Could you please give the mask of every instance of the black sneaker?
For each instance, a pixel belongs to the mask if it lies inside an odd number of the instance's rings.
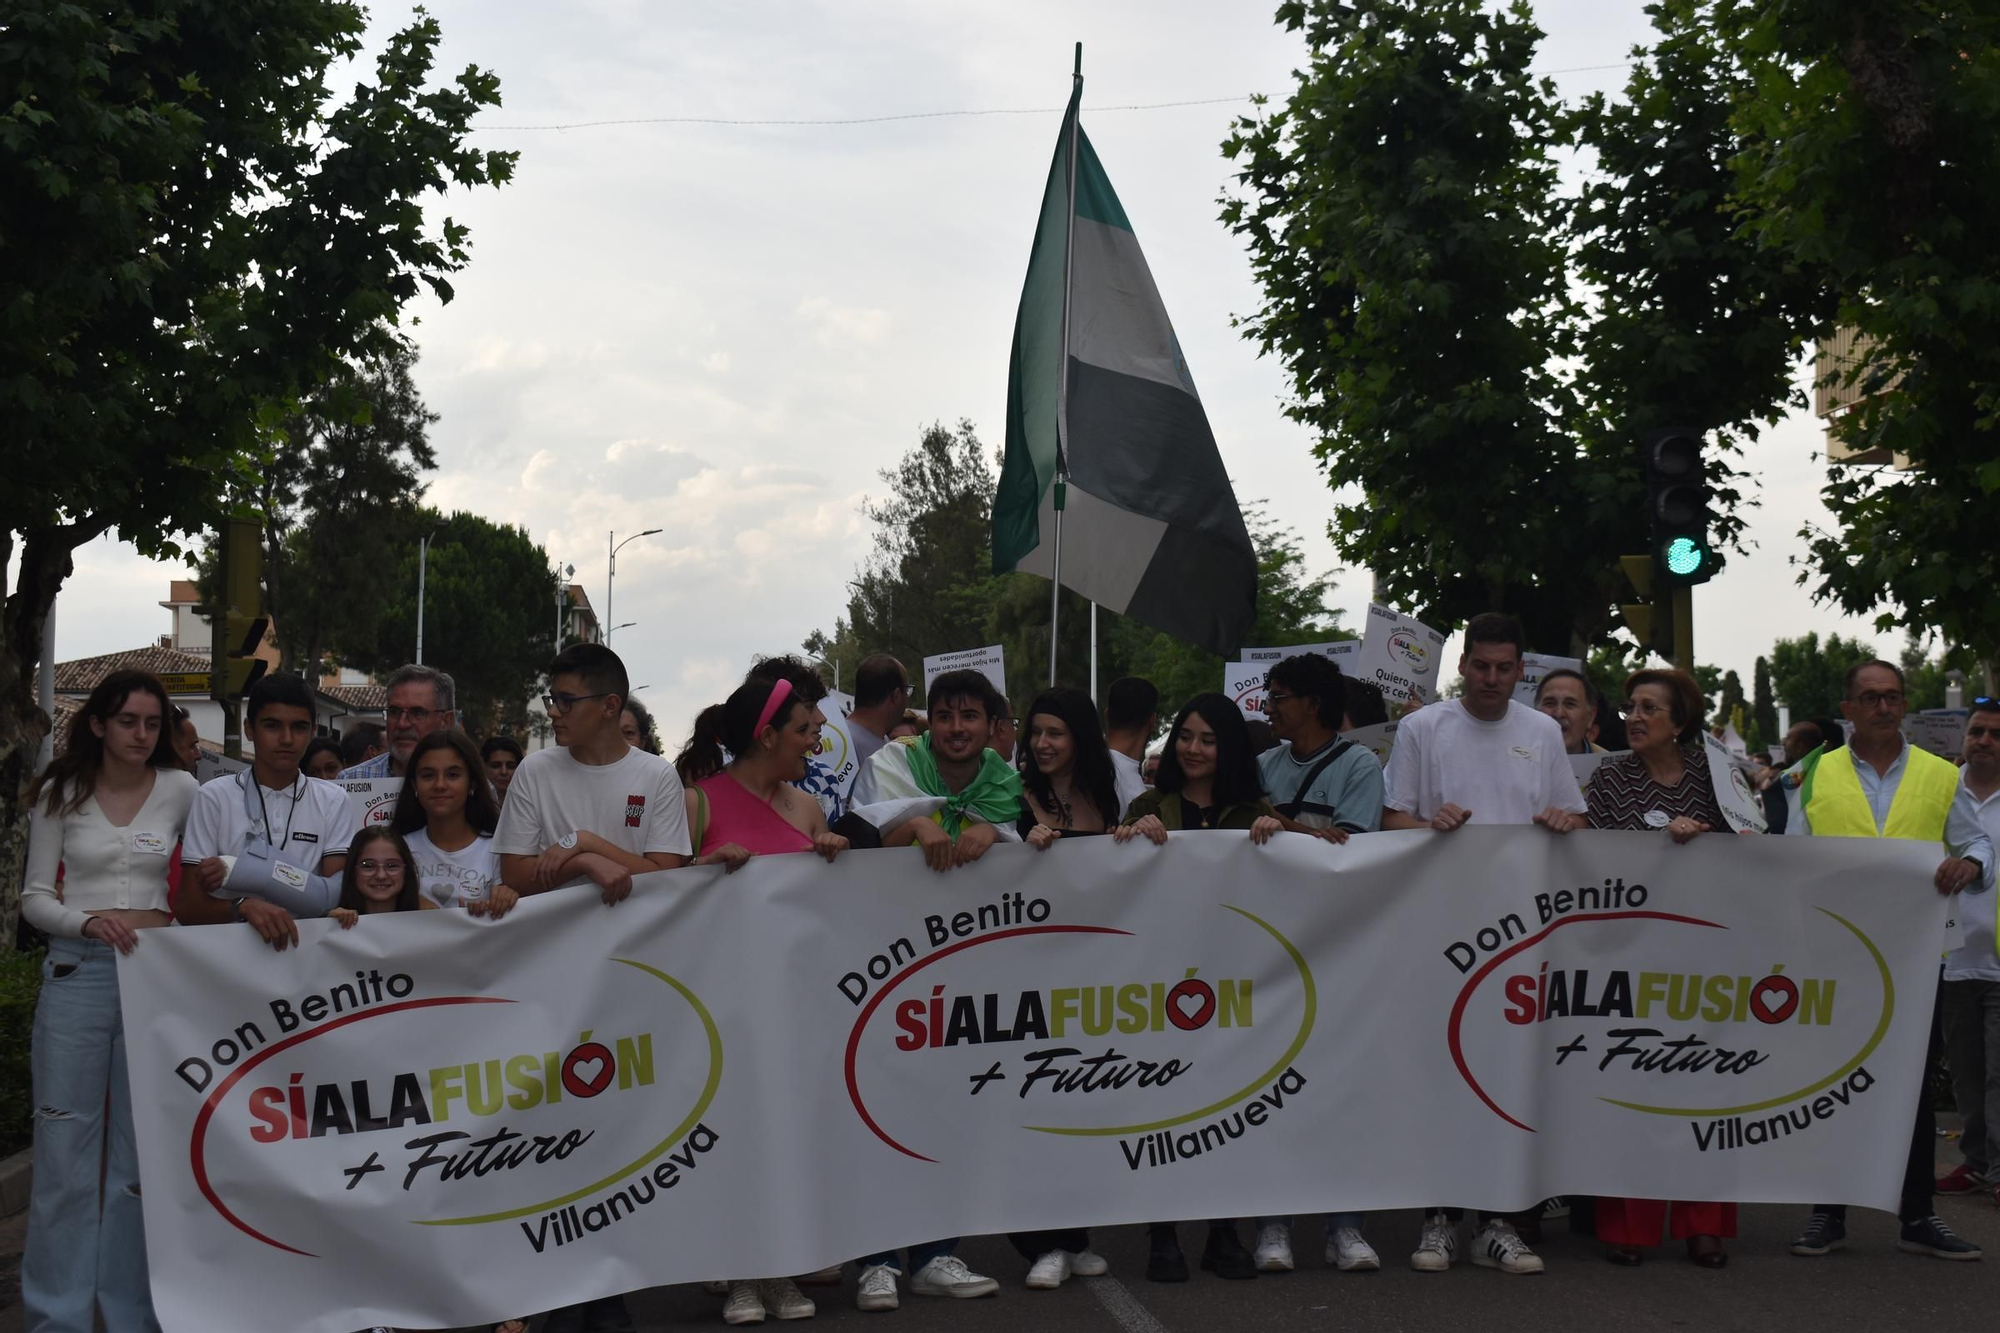
[[[1828,1213],[1814,1211],[1804,1229],[1790,1244],[1791,1254],[1806,1257],[1821,1257],[1836,1249],[1844,1248],[1847,1241],[1844,1220]]]
[[[1253,1256],[1244,1246],[1233,1225],[1226,1228],[1211,1228],[1200,1264],[1201,1270],[1212,1272],[1218,1277],[1231,1280],[1253,1279],[1259,1275]]]
[[[1958,1236],[1934,1214],[1913,1222],[1903,1224],[1897,1246],[1899,1250],[1930,1255],[1942,1259],[1964,1261],[1980,1260],[1982,1252],[1978,1246]]]
[[[1175,1232],[1172,1227],[1155,1227],[1150,1230],[1150,1248],[1145,1274],[1148,1281],[1164,1283],[1185,1282],[1189,1280],[1189,1270]]]

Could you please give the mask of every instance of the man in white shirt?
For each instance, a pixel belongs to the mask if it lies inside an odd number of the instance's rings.
[[[1956,912],[1964,942],[1946,957],[1941,990],[1943,1037],[1963,1131],[1959,1143],[1965,1161],[1935,1184],[1938,1194],[1989,1192],[2000,1206],[2000,953],[1996,953],[1996,907],[1992,898],[1961,899]],[[2000,698],[1976,698],[1965,729],[1961,789],[1971,797],[1979,821],[1991,841],[2000,846]]]
[[[603,645],[584,643],[568,647],[551,662],[545,700],[557,745],[527,755],[515,771],[493,840],[504,883],[523,896],[587,880],[597,884],[607,905],[629,895],[633,875],[678,867],[691,856],[682,787],[668,761],[627,744],[620,732],[620,718],[629,690],[628,676],[618,656]]]
[[[192,925],[245,921],[278,951],[299,940],[293,910],[263,897],[217,896],[234,878],[247,855],[253,863],[259,852],[268,851],[301,896],[292,904],[303,910],[329,887],[311,880],[339,877],[358,821],[344,790],[333,783],[301,775],[298,759],[314,735],[313,696],[301,677],[265,676],[252,687],[245,706],[255,753],[249,770],[205,784],[195,795],[183,840],[184,879],[175,907],[177,920]]]
[[[1105,706],[1106,743],[1110,750],[1121,814],[1145,790],[1147,783],[1142,774],[1146,746],[1158,726],[1158,688],[1145,678],[1125,677],[1113,681],[1107,692]]]
[[[887,733],[899,722],[907,708],[911,693],[908,672],[900,660],[889,654],[879,653],[868,656],[858,665],[855,683],[855,702],[846,719],[850,742],[860,768],[865,768],[869,760],[886,742]]]
[[[1382,827],[1386,830],[1427,828],[1447,833],[1469,824],[1537,824],[1562,834],[1584,826],[1586,806],[1565,752],[1563,729],[1551,716],[1512,699],[1522,673],[1523,636],[1519,625],[1508,616],[1485,612],[1467,624],[1465,650],[1459,664],[1464,695],[1422,708],[1401,721],[1386,772]],[[1542,1272],[1545,1264],[1522,1241],[1509,1217],[1490,1215],[1472,1243],[1473,1263],[1517,1274]],[[1411,1267],[1422,1272],[1446,1272],[1456,1258],[1458,1209],[1429,1211]]]

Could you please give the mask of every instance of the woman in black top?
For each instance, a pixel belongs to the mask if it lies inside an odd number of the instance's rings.
[[[1093,701],[1081,690],[1059,687],[1043,692],[1028,709],[1026,742],[1018,764],[1023,780],[1025,809],[1018,826],[1024,841],[1042,850],[1062,837],[1105,833],[1119,821],[1115,774]]]

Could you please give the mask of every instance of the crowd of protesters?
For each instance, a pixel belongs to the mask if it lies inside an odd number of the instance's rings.
[[[298,920],[330,915],[345,929],[395,929],[364,916],[439,909],[505,919],[521,897],[585,884],[608,905],[633,893],[635,875],[797,853],[832,861],[854,848],[912,848],[940,874],[971,864],[998,844],[1023,842],[1043,855],[1079,836],[1162,844],[1190,830],[1235,830],[1258,842],[1300,835],[1340,844],[1388,829],[1450,833],[1469,824],[1537,825],[1551,837],[1590,827],[1664,835],[1679,845],[1729,830],[1702,739],[1703,695],[1685,672],[1638,670],[1615,703],[1579,671],[1551,670],[1522,702],[1523,634],[1508,617],[1483,614],[1467,627],[1459,694],[1404,714],[1386,765],[1344,733],[1389,720],[1383,693],[1312,652],[1277,661],[1267,673],[1265,727],[1222,694],[1199,694],[1177,709],[1158,748],[1159,692],[1137,677],[1112,682],[1101,705],[1078,689],[1048,689],[1019,714],[982,673],[956,670],[931,681],[920,715],[905,664],[880,653],[861,662],[845,729],[858,765],[845,785],[818,757],[827,691],[814,666],[791,656],[762,659],[724,700],[702,711],[671,763],[617,656],[601,645],[575,644],[553,659],[543,697],[555,744],[530,751],[506,735],[476,743],[459,728],[452,677],[432,667],[407,666],[389,678],[386,726],[316,737],[312,694],[298,677],[265,676],[246,699],[249,769],[196,786],[188,722],[153,676],[128,670],[108,675],[73,718],[60,757],[33,783],[24,918],[50,938],[33,1035],[34,1181],[22,1282],[29,1330],[153,1329],[114,956],[166,924],[246,926],[279,951],[299,944]],[[1973,701],[1959,767],[1904,740],[1905,680],[1895,664],[1867,660],[1847,672],[1842,718],[1802,722],[1784,736],[1784,759],[1757,775],[1772,832],[1788,836],[1908,838],[1936,846],[1935,892],[1992,895],[2000,804],[2000,700]],[[1945,1051],[1963,1124],[1962,1165],[1934,1180],[1930,1078],[1919,1092],[1900,1210],[1899,1249],[1957,1261],[1981,1256],[1936,1215],[1932,1195],[2000,1192],[2000,962],[1989,896],[1944,962],[1930,1064]],[[1590,1202],[1608,1260],[1630,1266],[1669,1236],[1702,1268],[1724,1267],[1737,1210],[1724,1202],[1601,1198]],[[1544,1271],[1533,1244],[1545,1208],[1480,1217],[1463,1241],[1461,1209],[1426,1207],[1408,1266],[1442,1274],[1461,1258],[1510,1275]],[[859,1259],[854,1301],[862,1311],[895,1310],[902,1294],[979,1298],[999,1290],[940,1238]],[[1291,1217],[1266,1217],[1207,1221],[1199,1267],[1224,1279],[1293,1269]],[[797,1277],[756,1273],[711,1284],[730,1324],[812,1316],[802,1284],[843,1282],[839,1268]],[[1107,1271],[1086,1230],[1013,1234],[1033,1290]],[[1382,1267],[1361,1213],[1325,1214],[1325,1262],[1346,1273]],[[557,1333],[607,1333],[632,1327],[621,1296],[551,1311],[543,1325]],[[1844,1208],[1812,1207],[1790,1252],[1816,1258],[1846,1244]],[[362,826],[339,779],[401,779],[388,822]],[[1146,1277],[1166,1283],[1190,1279],[1176,1226],[1151,1223]],[[1581,785],[1571,756],[1603,756]]]

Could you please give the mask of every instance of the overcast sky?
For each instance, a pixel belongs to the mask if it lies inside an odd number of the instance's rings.
[[[1084,42],[1085,123],[1145,250],[1240,495],[1297,530],[1316,568],[1338,565],[1324,531],[1333,497],[1312,462],[1309,435],[1282,416],[1283,374],[1230,327],[1260,300],[1242,248],[1216,218],[1228,168],[1218,149],[1238,105],[1114,111],[1129,105],[1285,93],[1303,44],[1266,20],[1271,5],[1171,2],[975,6],[880,2],[735,6],[576,0],[561,6],[432,0],[445,34],[441,68],[478,64],[501,75],[506,106],[484,116],[480,144],[522,151],[515,182],[437,205],[472,227],[472,260],[450,305],[420,307],[418,384],[439,421],[430,502],[524,525],[604,608],[607,532],[663,528],[619,554],[614,643],[674,745],[697,708],[724,695],[755,654],[794,650],[813,628],[831,628],[869,539],[860,504],[927,423],[969,417],[990,444],[1002,442],[1010,331],[1076,40]],[[1816,422],[1800,413],[1749,456],[1762,487],[1748,535],[1759,547],[1697,595],[1698,656],[1744,673],[1776,637],[1835,629],[1899,643],[1814,606],[1787,563],[1800,523],[1822,517]],[[169,628],[156,604],[183,571],[108,540],[84,549],[58,607],[59,660],[139,646]],[[1543,0],[1534,7],[1548,35],[1538,67],[1553,72],[1618,63],[1647,33],[1640,0]],[[655,117],[819,119],[1018,107],[1042,112],[839,125],[636,124],[535,133],[500,128]],[[1362,624],[1369,584],[1365,571],[1339,570],[1335,602],[1350,628]],[[1566,97],[1621,86],[1621,70],[1555,73]],[[375,5],[376,37],[408,19],[403,6]],[[449,670],[453,646],[431,637],[426,655]]]

